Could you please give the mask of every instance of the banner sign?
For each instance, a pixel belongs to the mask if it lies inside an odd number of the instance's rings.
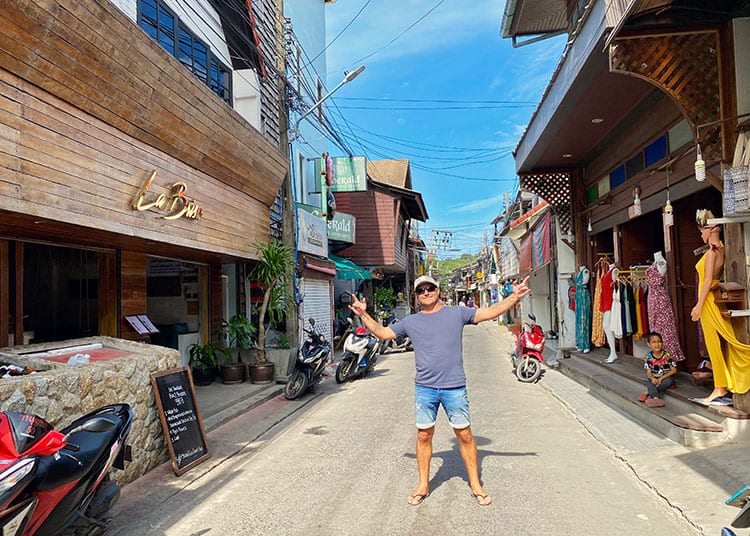
[[[336,212],[332,220],[327,220],[328,239],[338,241],[354,244],[356,235],[356,217],[350,214]],[[297,204],[297,208],[311,213],[316,216],[321,217],[321,212],[319,207],[302,204]]]
[[[328,257],[328,244],[326,220],[320,216],[316,216],[311,213],[301,209],[298,213],[298,247],[300,251],[324,257]]]
[[[364,156],[356,156],[354,157],[330,157],[333,177],[330,186],[330,191],[335,192],[348,192],[367,191],[366,170],[366,160]],[[322,167],[324,161],[320,160],[316,160],[316,171],[319,176],[326,176],[326,172]]]

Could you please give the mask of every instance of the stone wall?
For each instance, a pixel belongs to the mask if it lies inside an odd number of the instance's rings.
[[[124,471],[113,470],[112,475],[121,484],[131,482],[168,459],[168,451],[161,425],[150,380],[150,374],[180,366],[179,351],[168,348],[106,337],[94,337],[84,339],[0,349],[0,361],[35,368],[38,372],[26,375],[0,379],[0,410],[32,413],[42,417],[57,429],[68,424],[78,417],[107,404],[128,403],[133,409],[134,419],[128,441],[132,448],[132,461],[127,463]],[[20,355],[66,346],[91,344],[100,343],[105,347],[131,352],[128,356],[82,365],[73,365]]]

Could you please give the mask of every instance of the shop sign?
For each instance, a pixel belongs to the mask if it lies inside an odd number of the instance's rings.
[[[327,221],[328,240],[334,240],[354,244],[356,232],[356,217],[350,214],[336,212],[333,219]],[[314,206],[302,204],[297,204],[299,209],[309,212],[318,217],[322,217],[320,208]]]
[[[322,218],[304,210],[298,211],[298,226],[297,231],[298,247],[300,251],[324,257],[328,257],[328,244],[326,220]]]
[[[167,187],[168,193],[153,194],[150,190],[156,175],[156,170],[153,170],[132,201],[130,206],[136,211],[155,210],[162,213],[162,219],[173,220],[182,218],[197,220],[201,218],[203,209],[197,205],[196,201],[186,195],[187,187],[185,181],[178,181]]]
[[[334,157],[330,159],[332,177],[329,186],[331,192],[348,192],[367,191],[366,170],[366,160],[364,156],[355,156],[353,157]],[[321,169],[317,172],[328,179],[330,176],[326,170]],[[321,164],[328,160],[317,160],[317,166],[322,168]]]

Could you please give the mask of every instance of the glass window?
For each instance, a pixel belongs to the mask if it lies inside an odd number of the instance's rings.
[[[600,198],[605,195],[609,192],[611,188],[610,183],[610,177],[611,176],[607,175],[600,179],[597,184],[598,188],[598,194]]]
[[[646,169],[667,156],[667,138],[665,134],[647,146],[644,150],[645,163]]]
[[[621,165],[610,173],[610,177],[611,189],[613,189],[625,182],[625,176],[626,178],[625,169],[625,165]]]
[[[668,132],[669,146],[669,150],[673,151],[685,145],[685,144],[693,142],[693,133],[691,128],[686,119],[684,119],[671,128]]]
[[[644,153],[640,152],[627,160],[625,165],[626,171],[626,177],[628,180],[644,169],[644,163],[643,154]]]
[[[586,191],[586,198],[587,204],[590,204],[594,202],[598,199],[598,189],[597,184],[592,185],[594,186],[589,187]]]
[[[157,0],[139,0],[138,24],[150,36],[155,40],[171,55],[175,57],[190,70],[226,103],[231,105],[231,70],[212,55],[209,47],[191,33],[189,29],[163,4]]]

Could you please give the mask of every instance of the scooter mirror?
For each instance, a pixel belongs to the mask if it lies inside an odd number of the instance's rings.
[[[534,322],[536,321],[536,318],[534,314],[533,313],[529,313],[528,316],[531,321]]]
[[[315,319],[311,317],[308,321],[309,321],[310,325],[314,327],[315,323]]]

